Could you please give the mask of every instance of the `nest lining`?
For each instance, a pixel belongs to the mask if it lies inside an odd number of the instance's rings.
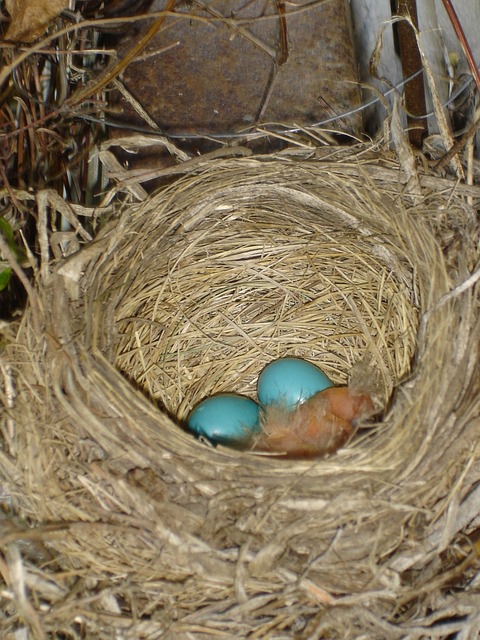
[[[54,532],[40,532],[52,554],[60,592],[42,596],[53,606],[41,622],[48,628],[71,627],[78,615],[91,637],[111,637],[112,627],[127,637],[179,637],[201,633],[263,638],[300,637],[403,637],[416,627],[423,633],[454,604],[448,572],[458,566],[458,537],[474,527],[470,502],[480,475],[474,439],[478,409],[478,301],[475,288],[444,303],[442,297],[477,259],[470,208],[455,192],[413,199],[402,194],[400,183],[373,179],[360,163],[255,158],[210,163],[124,214],[89,247],[61,263],[39,290],[46,336],[36,336],[28,312],[9,352],[18,390],[13,423],[3,432],[6,444],[0,459],[17,510],[33,523],[61,523]],[[202,445],[180,429],[168,415],[181,419],[196,400],[218,389],[252,393],[261,365],[280,355],[302,355],[317,362],[338,382],[345,382],[354,363],[361,361],[380,372],[381,419],[335,456],[316,462],[285,462]],[[457,609],[460,625],[474,615],[478,594],[471,592]],[[53,607],[75,588],[78,596],[72,609]],[[452,231],[456,226],[467,230],[461,252]],[[367,170],[383,165],[378,158],[364,161]]]
[[[353,365],[371,353],[384,380],[384,396],[388,397],[396,381],[408,372],[415,346],[416,312],[410,301],[411,293],[389,268],[375,257],[371,244],[348,229],[342,233],[323,227],[315,215],[300,214],[302,225],[276,211],[266,211],[258,204],[250,211],[235,207],[233,212],[218,211],[215,201],[204,214],[203,222],[180,237],[178,233],[165,240],[165,246],[144,267],[144,258],[126,262],[137,275],[114,313],[120,319],[117,366],[180,420],[204,396],[215,392],[232,390],[253,395],[259,371],[273,358],[288,354],[315,360],[336,383],[345,383]],[[399,273],[405,281],[408,273]]]

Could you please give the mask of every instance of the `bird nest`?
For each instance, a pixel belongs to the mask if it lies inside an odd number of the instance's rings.
[[[203,162],[144,202],[126,208],[80,251],[44,270],[31,305],[2,354],[6,406],[0,464],[14,524],[3,536],[6,571],[16,606],[6,600],[4,619],[9,631],[26,624],[41,637],[84,638],[400,638],[444,637],[479,629],[480,594],[474,576],[478,561],[473,533],[479,525],[478,376],[478,290],[468,278],[478,259],[473,197],[451,182],[423,175],[420,190],[406,194],[395,160],[364,152],[316,159],[287,155]],[[315,460],[286,460],[211,445],[196,439],[184,429],[185,417],[198,400],[222,390],[255,396],[256,378],[267,363],[280,356],[300,356],[318,364],[337,385],[358,381],[371,389],[377,412],[337,453]]]

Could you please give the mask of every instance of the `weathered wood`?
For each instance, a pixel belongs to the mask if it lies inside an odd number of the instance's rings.
[[[392,86],[401,83],[403,75],[398,54],[395,50],[392,27],[388,22],[392,16],[389,0],[351,0],[351,4],[355,36],[355,40],[361,81],[372,87],[379,88],[384,92],[389,88],[387,82],[380,82],[372,77],[369,70],[369,62],[380,32],[384,29],[380,62],[377,70]],[[420,45],[429,63],[435,78],[438,95],[444,104],[448,101],[451,88],[452,72],[457,77],[463,73],[470,73],[465,57],[443,5],[442,0],[422,0],[417,3]],[[480,23],[480,5],[477,0],[455,0],[454,6],[478,66],[480,59],[480,39],[478,35]],[[378,130],[385,117],[385,109],[378,105],[366,111],[369,131]],[[428,118],[429,133],[436,132],[435,118]],[[368,91],[363,93],[366,100],[371,99],[373,91]],[[431,101],[427,92],[427,112],[431,112]],[[451,59],[456,59],[456,63],[452,69]],[[391,103],[391,97],[387,100]]]
[[[383,77],[394,83],[399,81],[402,76],[400,61],[394,50],[393,32],[391,26],[386,23],[391,19],[390,3],[386,0],[379,2],[375,0],[351,0],[352,17],[355,37],[356,51],[361,82],[365,84],[363,92],[364,101],[368,102],[374,100],[378,92],[385,92],[386,88],[385,82],[371,76],[370,67],[370,60],[382,30],[382,49],[380,62],[378,66],[378,73]],[[364,111],[364,125],[368,133],[372,134],[378,130],[386,115],[385,108],[381,102],[376,102]]]

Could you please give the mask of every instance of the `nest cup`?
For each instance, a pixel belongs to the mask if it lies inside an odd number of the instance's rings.
[[[8,470],[19,482],[17,509],[37,522],[69,522],[49,544],[62,571],[64,590],[75,589],[72,576],[89,574],[82,595],[98,594],[81,623],[103,638],[115,627],[133,639],[141,628],[171,639],[219,630],[233,637],[326,637],[353,638],[367,632],[370,638],[401,637],[419,619],[427,630],[432,611],[451,610],[445,572],[451,568],[442,557],[470,527],[468,499],[478,474],[478,454],[473,447],[472,385],[477,383],[476,288],[449,298],[445,296],[476,259],[474,217],[465,199],[443,183],[444,193],[403,196],[396,163],[368,154],[351,161],[321,161],[287,156],[208,162],[140,204],[127,209],[85,249],[59,264],[41,293],[48,348],[41,354],[21,397],[28,409],[21,413]],[[266,363],[283,356],[300,356],[318,364],[336,384],[374,382],[379,418],[336,454],[320,461],[284,461],[204,445],[181,428],[194,403],[215,392],[234,391],[255,397],[256,379]],[[29,313],[19,331],[15,353],[34,340]],[[457,624],[464,624],[478,608],[468,600]],[[458,519],[446,521],[453,490]],[[31,393],[43,395],[42,410],[32,400]],[[63,609],[62,623],[74,624]],[[99,597],[108,584],[109,599]],[[115,614],[106,626],[105,613]]]
[[[346,217],[354,202],[334,202],[330,189],[315,197],[290,185],[288,178],[261,185],[255,172],[238,179],[233,168],[205,187],[202,182],[187,190],[175,186],[173,208],[163,193],[151,202],[135,228],[142,251],[128,245],[119,267],[100,277],[103,284],[123,282],[120,292],[115,284],[114,303],[105,320],[112,323],[109,339],[114,341],[112,357],[119,369],[153,400],[181,422],[195,403],[211,393],[233,391],[256,397],[256,381],[262,368],[276,357],[293,356],[308,358],[318,364],[336,384],[345,384],[353,366],[357,377],[372,375],[381,381],[379,392],[384,405],[398,381],[408,374],[415,347],[418,311],[415,295],[420,286],[403,243],[403,232],[389,221],[390,212],[382,207],[372,229],[368,224],[367,203],[358,202],[355,217]],[[379,233],[388,227],[389,240],[381,244]],[[357,382],[371,388],[370,379]]]

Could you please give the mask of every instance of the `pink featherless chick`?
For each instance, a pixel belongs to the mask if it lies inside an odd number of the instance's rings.
[[[358,392],[348,387],[330,387],[316,394],[300,405],[292,409],[281,405],[273,405],[265,407],[262,418],[261,432],[252,445],[254,450],[275,453],[288,458],[306,458],[319,457],[335,451],[345,443],[353,432],[355,424],[358,420],[370,416],[374,413],[374,406],[371,398],[368,394]]]

